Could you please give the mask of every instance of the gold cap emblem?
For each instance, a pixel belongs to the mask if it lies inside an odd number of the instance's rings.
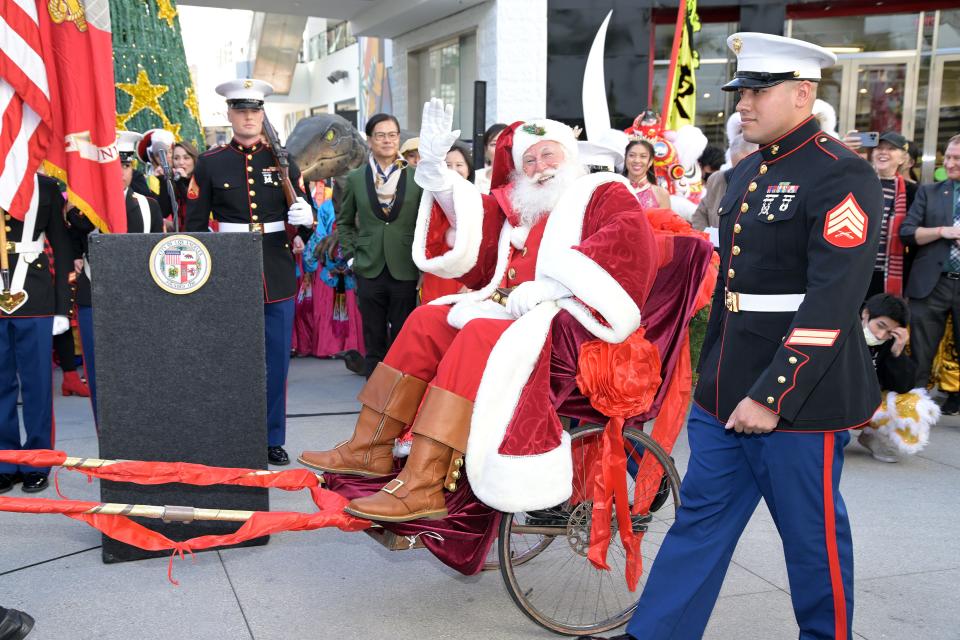
[[[248,79],[243,81],[243,87],[246,89],[250,89],[253,85],[253,81]]]
[[[739,55],[742,48],[742,41],[739,37],[735,37],[731,42],[732,49],[736,55]]]

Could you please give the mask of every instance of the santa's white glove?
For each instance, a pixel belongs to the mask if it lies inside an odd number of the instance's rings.
[[[312,226],[314,221],[313,212],[311,207],[302,197],[298,197],[296,201],[292,204],[288,210],[288,224],[295,226]]]
[[[59,315],[54,315],[53,320],[52,335],[56,336],[65,333],[70,327],[70,323],[67,316]]]
[[[555,280],[548,278],[543,278],[522,283],[511,291],[507,299],[506,308],[509,314],[516,318],[520,317],[542,302],[548,300],[555,300],[572,296],[572,292],[562,284]]]
[[[449,171],[445,163],[446,154],[460,135],[460,130],[452,130],[454,108],[452,104],[445,106],[442,100],[435,98],[424,104],[419,137],[419,152],[420,156],[415,175],[415,182],[424,189],[433,192],[447,191],[451,188]]]

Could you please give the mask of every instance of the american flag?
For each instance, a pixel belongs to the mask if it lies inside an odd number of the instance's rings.
[[[172,250],[164,250],[164,264],[167,266],[179,266],[182,258],[182,254],[180,250]]]
[[[22,220],[35,192],[35,175],[42,162],[47,173],[67,183],[67,198],[104,231],[126,232],[126,217],[118,155],[116,151],[116,119],[109,0],[75,0],[55,2],[44,0],[0,0],[0,206]]]
[[[0,108],[2,123],[0,127],[0,207],[22,220],[29,206],[36,187],[35,174],[46,153],[51,138],[51,106],[48,79],[44,61],[37,2],[33,0],[0,0]]]

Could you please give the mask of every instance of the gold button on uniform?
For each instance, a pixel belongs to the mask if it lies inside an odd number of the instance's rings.
[[[255,196],[256,194],[257,193],[253,190],[250,190],[249,193],[250,196]]]
[[[767,173],[768,168],[766,165],[762,164],[759,169],[760,174],[762,175]]]
[[[779,145],[774,144],[771,148],[771,153],[772,155],[776,155],[778,153],[779,149]]]
[[[825,137],[820,137],[818,140],[818,142],[822,143],[827,142],[827,138]]]
[[[734,247],[733,245],[732,252],[734,256],[735,256],[739,255],[741,251],[740,247],[735,245]]]
[[[775,215],[773,214],[768,214],[767,216],[767,220],[769,221],[773,221],[775,219]]]
[[[748,187],[748,191],[752,192],[756,190],[758,186],[756,182],[751,182]]]
[[[251,209],[256,209],[257,207],[257,203],[251,203],[250,205]]]
[[[251,219],[256,222],[257,220],[258,222],[258,216],[254,214],[254,215],[251,216]]]
[[[11,232],[12,230],[10,226],[9,225],[5,225],[5,229],[7,232]]]
[[[224,183],[223,186],[225,188],[229,188],[229,183]]]
[[[744,213],[748,211],[749,209],[749,205],[745,202],[741,204],[740,211]]]
[[[799,360],[795,357],[792,356],[788,358],[788,362],[791,364],[796,364],[798,361]]]
[[[249,166],[247,166],[246,169],[247,172],[252,172],[253,170],[253,168]]]
[[[516,272],[514,268],[510,268],[508,271],[508,278],[512,280],[513,278],[514,280],[516,276]]]
[[[733,278],[735,277],[735,270],[731,268],[731,269],[728,270],[728,278],[732,279]]]
[[[252,160],[253,156],[251,154],[247,154],[247,160]]]
[[[255,182],[253,178],[248,178],[248,183],[252,185]]]
[[[737,234],[741,233],[742,229],[741,225],[738,223],[734,225],[734,233]]]
[[[781,384],[783,384],[786,382],[786,378],[783,376],[779,376],[778,378],[778,382]]]
[[[772,396],[768,396],[765,401],[769,404],[773,404],[775,400]]]
[[[8,221],[11,220],[11,215],[9,214],[5,214],[4,218]]]

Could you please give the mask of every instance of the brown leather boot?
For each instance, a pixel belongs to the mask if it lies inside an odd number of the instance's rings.
[[[437,387],[430,387],[412,428],[414,436],[410,454],[400,475],[376,493],[350,502],[344,510],[349,514],[376,521],[403,522],[424,518],[441,518],[447,515],[443,490],[454,491],[463,471],[463,457],[468,437],[474,402]]]
[[[394,441],[406,425],[413,421],[427,386],[427,382],[380,363],[358,395],[358,399],[363,405],[351,439],[339,444],[332,450],[303,452],[297,460],[304,465],[317,470],[368,477],[377,477],[389,474],[394,470],[392,452]]]

